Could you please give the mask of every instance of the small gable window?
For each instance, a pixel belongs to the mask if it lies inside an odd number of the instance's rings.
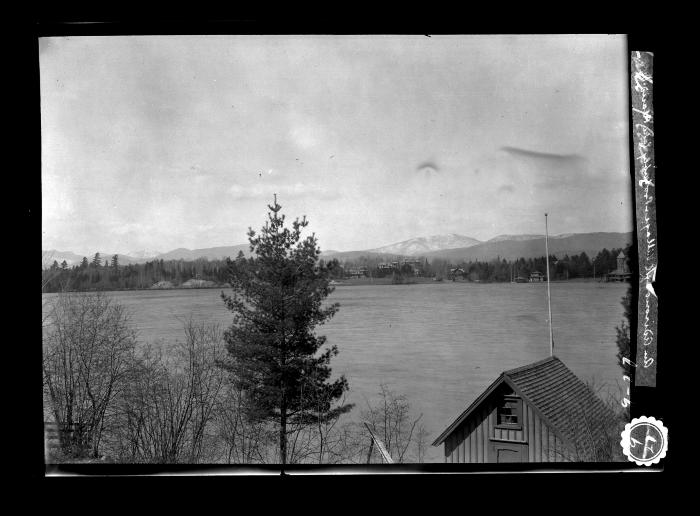
[[[515,396],[507,395],[502,398],[502,399],[497,407],[496,422],[497,426],[505,428],[518,429],[522,429],[522,402],[521,398]]]

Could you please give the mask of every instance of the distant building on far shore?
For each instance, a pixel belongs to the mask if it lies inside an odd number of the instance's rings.
[[[625,254],[621,251],[617,258],[617,268],[613,271],[609,273],[605,276],[605,281],[619,281],[619,282],[631,280],[632,275],[628,268],[627,261]]]
[[[345,272],[345,276],[349,278],[356,278],[367,277],[368,275],[368,271],[367,267],[361,266],[363,267],[355,268],[350,268]]]
[[[378,264],[377,268],[381,271],[396,271],[400,270],[405,266],[409,266],[413,272],[414,276],[418,276],[422,275],[424,263],[421,259],[404,259],[401,261],[383,262]]]
[[[457,276],[461,276],[463,280],[467,274],[465,270],[463,268],[457,267],[459,268],[451,268],[450,271],[449,275],[450,279],[455,280]]]
[[[540,282],[545,281],[546,277],[541,273],[539,271],[535,271],[530,274],[529,282]]]

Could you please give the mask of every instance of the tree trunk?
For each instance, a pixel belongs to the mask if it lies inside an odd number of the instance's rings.
[[[280,412],[280,458],[282,466],[286,465],[287,453],[287,445],[286,432],[287,420],[286,393],[283,385]]]
[[[287,403],[286,380],[286,352],[287,350],[286,345],[287,343],[284,334],[282,335],[281,350],[281,364],[282,368],[280,385],[281,389],[280,412],[280,459],[282,466],[286,465],[287,457],[287,441],[286,437],[287,415]],[[282,305],[282,320],[285,320],[285,314],[284,305]]]

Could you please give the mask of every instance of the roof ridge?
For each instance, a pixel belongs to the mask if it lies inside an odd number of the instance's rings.
[[[502,374],[506,375],[510,375],[516,373],[536,367],[555,360],[561,362],[555,354],[544,359],[522,366],[512,369],[504,371]]]
[[[534,369],[526,371],[520,371],[513,375],[514,379],[517,379],[518,383],[524,386],[534,383],[539,383],[538,370]],[[554,367],[550,368],[550,374],[552,379],[557,379],[563,376],[574,374],[571,370],[567,368],[564,364],[560,362],[562,367]]]

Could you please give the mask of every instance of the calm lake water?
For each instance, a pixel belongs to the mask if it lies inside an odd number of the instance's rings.
[[[503,371],[545,358],[549,355],[546,284],[486,284],[447,282],[434,284],[338,286],[330,299],[340,303],[341,308],[334,318],[317,330],[328,337],[328,343],[338,345],[340,353],[332,362],[334,377],[344,373],[350,385],[349,401],[357,403],[352,418],[359,420],[365,398],[375,398],[380,382],[407,396],[416,415],[423,413],[422,421],[429,433],[430,443]],[[554,353],[582,380],[605,386],[617,394],[622,383],[621,371],[616,363],[615,328],[623,318],[621,299],[629,285],[616,283],[563,282],[551,284]],[[132,320],[143,342],[182,339],[182,323],[177,319],[192,315],[196,320],[231,324],[231,315],[224,306],[218,289],[111,292],[117,301],[132,309]],[[426,461],[442,462],[442,449],[430,446]]]

